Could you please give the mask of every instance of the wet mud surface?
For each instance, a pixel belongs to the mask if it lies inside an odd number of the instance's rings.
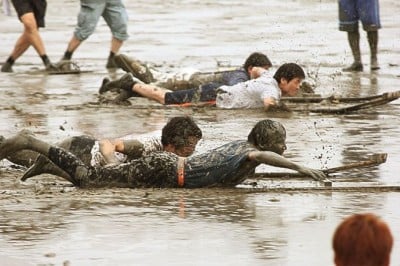
[[[193,115],[203,131],[204,139],[199,143],[198,150],[203,152],[229,141],[246,138],[250,128],[259,120],[268,117],[284,123],[288,133],[286,157],[310,167],[327,168],[358,161],[373,153],[389,153],[386,163],[366,169],[360,169],[332,176],[334,190],[326,190],[317,182],[305,179],[286,180],[256,180],[257,184],[228,189],[172,190],[111,189],[81,190],[53,176],[42,175],[23,182],[19,181],[24,169],[12,168],[6,160],[0,162],[0,265],[299,265],[333,265],[331,238],[335,228],[342,218],[356,212],[374,212],[386,220],[394,232],[395,244],[392,254],[392,265],[400,265],[400,212],[398,208],[400,179],[398,174],[400,155],[399,100],[381,107],[343,115],[323,115],[300,112],[289,114],[267,114],[259,110],[219,110],[211,108],[165,108],[144,99],[133,99],[131,107],[99,104],[97,92],[103,77],[117,78],[123,74],[123,70],[107,71],[105,66],[109,50],[110,34],[104,20],[100,20],[97,30],[73,55],[84,73],[77,75],[47,75],[42,72],[41,60],[31,47],[17,62],[12,74],[0,73],[0,135],[10,136],[22,129],[29,129],[39,137],[54,142],[79,134],[89,134],[98,138],[148,134],[159,135],[162,127],[170,117],[183,114]],[[400,4],[395,0],[381,1],[381,18],[383,27],[380,31],[379,51],[380,71],[369,72],[369,53],[365,33],[361,32],[361,47],[365,70],[361,73],[342,73],[341,68],[351,63],[351,56],[345,34],[337,30],[337,1],[288,1],[283,9],[280,1],[245,2],[236,0],[224,1],[153,1],[130,1],[126,4],[130,17],[129,31],[130,37],[120,52],[154,64],[162,71],[173,71],[189,67],[206,71],[242,64],[247,55],[254,51],[266,52],[276,67],[285,62],[298,62],[305,68],[310,82],[316,86],[316,92],[323,95],[365,96],[398,90],[400,70],[400,35],[399,20]],[[79,6],[78,1],[49,1],[46,29],[41,30],[50,59],[55,62],[61,58],[74,27]],[[0,12],[0,62],[6,60],[21,30],[21,25],[15,16],[9,17]],[[279,170],[260,165],[258,172]],[[342,189],[350,186],[365,188],[350,190]]]

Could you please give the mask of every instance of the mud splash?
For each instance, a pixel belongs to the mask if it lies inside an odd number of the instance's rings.
[[[221,190],[82,190],[71,187],[67,182],[45,175],[23,183],[18,180],[23,169],[12,169],[3,160],[0,164],[0,233],[0,254],[4,263],[11,265],[124,265],[192,264],[261,265],[333,265],[330,239],[335,227],[343,217],[352,213],[371,211],[383,217],[395,232],[400,232],[399,193],[387,191],[325,191],[260,192],[243,189]],[[41,62],[32,48],[16,62],[14,74],[1,73],[0,134],[8,136],[26,127],[48,141],[55,142],[74,135],[87,134],[100,138],[142,134],[160,130],[170,116],[185,114],[193,115],[203,131],[204,138],[197,149],[202,152],[232,140],[245,138],[250,128],[259,120],[268,117],[284,123],[288,135],[286,156],[300,163],[317,168],[332,167],[357,160],[367,154],[385,152],[389,153],[387,163],[369,170],[339,177],[343,182],[356,180],[362,184],[398,185],[400,181],[397,171],[400,152],[397,142],[400,138],[398,123],[399,100],[380,108],[347,115],[320,115],[304,113],[282,114],[266,114],[258,110],[232,110],[163,108],[141,98],[131,102],[148,108],[135,109],[130,106],[99,105],[97,92],[104,76],[119,77],[124,71],[107,72],[105,66],[109,48],[110,34],[105,22],[101,20],[95,33],[79,49],[74,56],[84,73],[77,75],[43,75]],[[152,63],[162,71],[174,71],[186,67],[208,70],[240,65],[249,53],[256,51],[266,52],[275,66],[292,61],[300,63],[307,71],[308,79],[321,95],[341,94],[349,96],[363,96],[395,90],[400,72],[400,30],[398,26],[399,2],[392,0],[381,2],[381,16],[383,28],[380,32],[379,55],[381,68],[378,72],[342,73],[340,69],[352,61],[344,32],[337,31],[337,1],[287,1],[284,8],[276,1],[243,2],[238,0],[222,1],[150,1],[126,2],[130,17],[130,39],[123,47],[121,52]],[[79,1],[51,1],[48,6],[47,27],[42,32],[50,58],[54,61],[60,59],[74,28]],[[0,61],[6,60],[21,29],[17,18],[0,15],[0,30],[1,34]],[[277,180],[264,185],[269,188],[304,186],[304,182],[284,182]],[[363,60],[369,70],[366,38],[363,32],[361,38]],[[400,253],[392,252],[392,265],[400,264]],[[260,166],[258,172],[270,171],[270,167]],[[309,181],[306,185],[316,187],[316,183]],[[399,239],[395,237],[395,247],[400,245]]]

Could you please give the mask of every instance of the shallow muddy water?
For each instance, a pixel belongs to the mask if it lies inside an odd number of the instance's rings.
[[[22,169],[12,169],[5,160],[0,165],[0,265],[287,265],[333,265],[331,239],[335,228],[342,218],[355,212],[373,212],[384,218],[390,226],[395,238],[391,265],[400,265],[400,218],[398,189],[351,191],[279,191],[279,188],[320,187],[315,181],[297,180],[258,181],[265,190],[249,189],[248,185],[233,189],[167,190],[114,189],[104,190],[79,190],[52,176],[44,175],[20,183]],[[303,113],[283,114],[267,114],[259,110],[174,109],[161,107],[143,99],[134,99],[131,103],[150,106],[138,109],[127,106],[99,105],[97,92],[103,76],[119,77],[124,71],[109,72],[104,68],[108,54],[110,35],[104,20],[100,20],[96,32],[74,53],[74,58],[85,72],[79,75],[46,75],[40,72],[42,64],[32,47],[17,61],[12,74],[0,73],[0,135],[9,136],[27,127],[38,136],[52,142],[83,133],[101,138],[157,133],[171,116],[183,114],[193,115],[203,131],[204,138],[197,149],[202,152],[232,140],[245,138],[255,122],[268,117],[281,121],[287,129],[288,158],[311,167],[326,168],[360,160],[373,153],[388,153],[387,162],[382,165],[333,177],[333,188],[349,183],[368,186],[400,186],[399,168],[400,154],[399,100],[378,108],[346,115],[323,115]],[[275,66],[292,61],[300,63],[308,73],[308,80],[317,85],[316,92],[326,96],[335,93],[351,96],[363,96],[398,90],[400,71],[400,2],[392,0],[381,1],[381,18],[383,27],[380,31],[379,58],[381,69],[373,74],[369,70],[369,52],[365,34],[361,32],[361,45],[365,70],[361,74],[342,73],[340,68],[352,62],[345,34],[337,30],[337,1],[282,1],[168,1],[126,1],[130,17],[129,31],[130,37],[120,52],[158,65],[161,70],[174,71],[186,66],[211,71],[221,66],[238,66],[253,51],[265,51]],[[55,62],[62,56],[74,27],[79,6],[78,1],[58,1],[49,1],[46,28],[41,31],[49,56]],[[15,16],[9,17],[0,14],[0,62],[6,60],[22,27]],[[261,165],[256,171],[262,172],[278,170]]]

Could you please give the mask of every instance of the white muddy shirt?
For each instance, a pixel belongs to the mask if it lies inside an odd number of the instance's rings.
[[[281,91],[279,87],[277,82],[269,72],[265,71],[258,78],[243,82],[237,84],[232,86],[222,86],[218,88],[216,100],[216,106],[219,108],[231,109],[240,108],[257,108],[264,107],[264,99],[271,97],[278,101],[281,97]]]

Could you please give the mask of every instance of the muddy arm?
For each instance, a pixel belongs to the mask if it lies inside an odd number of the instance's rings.
[[[322,171],[309,168],[299,165],[273,152],[265,151],[255,151],[249,153],[248,158],[251,160],[261,163],[267,164],[272,166],[290,169],[294,170],[311,177],[316,180],[320,181],[326,178],[326,175]]]

